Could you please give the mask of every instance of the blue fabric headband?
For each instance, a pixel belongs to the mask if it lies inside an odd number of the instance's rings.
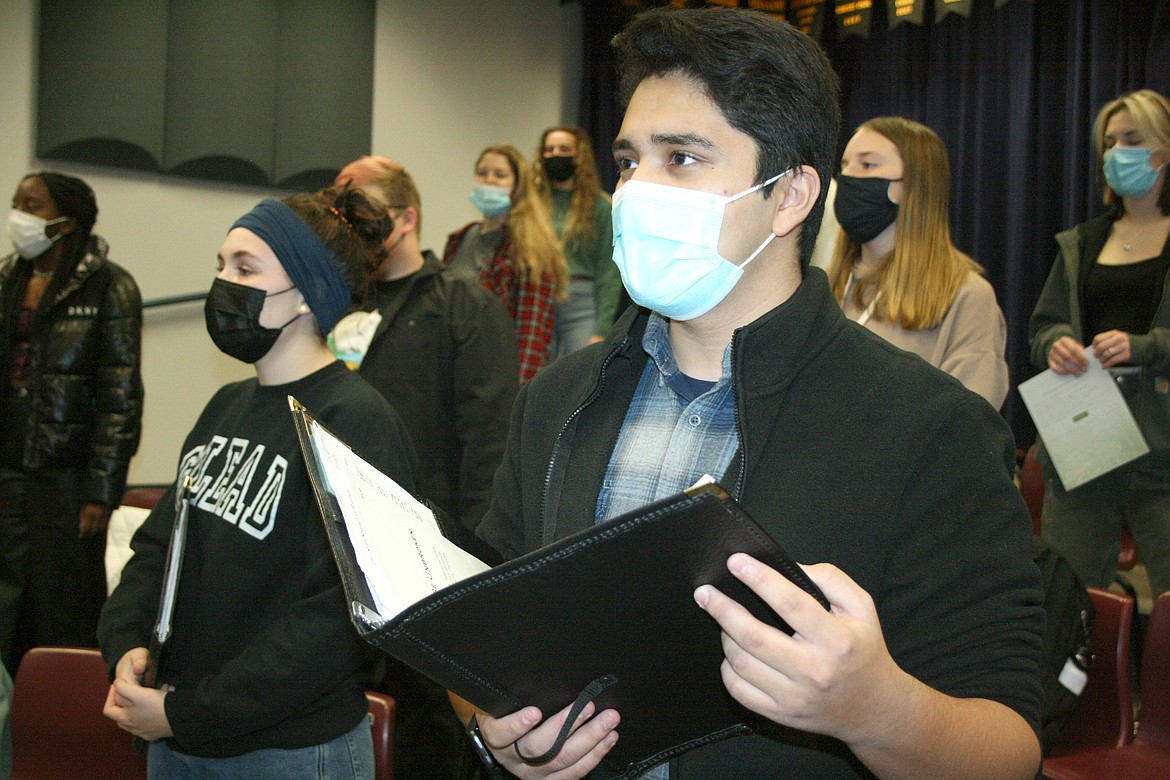
[[[348,312],[351,304],[351,291],[335,264],[329,251],[314,231],[287,205],[275,199],[265,199],[231,225],[232,229],[240,227],[250,230],[268,244],[315,316],[322,334],[327,335],[341,318]]]

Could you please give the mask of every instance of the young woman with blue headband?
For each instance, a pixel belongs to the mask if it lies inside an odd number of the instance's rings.
[[[286,397],[293,395],[317,418],[403,486],[413,486],[414,453],[400,418],[376,391],[332,356],[323,337],[348,310],[377,262],[392,225],[387,214],[356,190],[336,189],[262,202],[232,225],[217,256],[218,271],[204,309],[210,337],[223,352],[255,366],[257,377],[225,386],[212,398],[187,438],[179,458],[178,481],[193,479],[187,549],[176,602],[172,646],[157,689],[141,686],[175,508],[174,487],[132,540],[135,553],[104,609],[98,634],[114,678],[104,712],[124,729],[148,741],[151,777],[204,777],[373,778],[373,753],[364,692],[378,663],[378,652],[365,645],[355,633],[299,448]]]

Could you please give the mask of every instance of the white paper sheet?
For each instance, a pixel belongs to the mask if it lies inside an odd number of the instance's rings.
[[[325,473],[329,489],[338,499],[358,564],[364,573],[380,617],[387,620],[419,600],[449,585],[488,569],[487,565],[451,542],[440,532],[432,512],[391,479],[379,471],[314,422],[311,426],[314,449]]]
[[[1090,347],[1086,352],[1090,365],[1082,376],[1062,375],[1048,370],[1021,384],[1019,390],[1065,489],[1069,491],[1150,451],[1113,377],[1100,363]]]

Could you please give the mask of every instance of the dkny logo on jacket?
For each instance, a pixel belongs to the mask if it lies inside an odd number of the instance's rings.
[[[288,468],[288,461],[277,453],[265,459],[266,447],[262,444],[253,444],[247,439],[215,435],[207,444],[196,446],[182,456],[179,474],[190,474],[194,480],[192,494],[196,507],[221,518],[257,539],[265,539],[274,527]],[[262,480],[260,485],[253,491],[253,481]]]

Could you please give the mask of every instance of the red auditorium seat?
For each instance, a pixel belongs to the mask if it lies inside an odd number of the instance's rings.
[[[1142,656],[1141,685],[1141,704],[1136,735],[1131,741],[1102,748],[1078,750],[1046,759],[1044,765],[1044,777],[1050,780],[1165,780],[1170,777],[1170,593],[1165,593],[1158,598],[1152,611]]]
[[[37,647],[25,654],[16,674],[11,712],[13,755],[12,780],[75,780],[79,778],[116,778],[127,780],[146,777],[146,757],[134,754],[132,736],[103,716],[102,711],[109,687],[107,667],[96,649],[57,647]]]

